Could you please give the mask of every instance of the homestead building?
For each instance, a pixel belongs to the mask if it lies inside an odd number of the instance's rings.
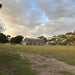
[[[35,39],[29,38],[25,38],[21,43],[24,45],[44,45],[44,41],[40,39]]]

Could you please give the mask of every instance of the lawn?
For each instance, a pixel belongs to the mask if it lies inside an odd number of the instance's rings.
[[[17,53],[16,55],[16,52],[20,52],[29,53],[34,53],[42,55],[46,57],[55,58],[61,61],[63,61],[68,64],[73,65],[75,65],[75,46],[30,46],[16,45],[4,44],[0,44],[0,75],[4,75],[4,73],[6,73],[6,75],[10,75],[11,72],[11,75],[12,75],[13,72],[13,75],[36,75],[36,71],[35,71],[30,68],[30,65],[33,63],[29,63],[31,62],[27,59],[21,59]],[[14,52],[15,52],[13,55],[13,53],[11,54],[9,53]],[[8,73],[5,72],[10,72]],[[68,75],[70,75],[69,73]]]
[[[33,53],[37,53],[47,57],[53,57],[59,60],[63,61],[68,64],[73,65],[75,65],[75,46],[30,46],[16,45],[2,44],[0,46],[0,52],[23,52],[27,53],[28,51],[28,53],[32,52]]]
[[[2,74],[7,75],[11,75],[9,74],[16,75],[36,75],[36,71],[32,70],[30,67],[31,64],[29,60],[25,59],[21,59],[17,54],[13,54],[5,52],[0,52],[0,75],[4,75]]]

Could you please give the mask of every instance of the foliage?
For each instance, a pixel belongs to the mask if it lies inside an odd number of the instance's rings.
[[[71,32],[69,32],[64,35],[73,35],[73,33]]]
[[[8,42],[8,40],[5,34],[1,33],[0,34],[0,43],[4,43]]]
[[[75,45],[75,35],[73,36],[72,36],[67,39],[67,43],[70,45]]]
[[[58,45],[67,45],[66,41],[64,42],[59,42]]]
[[[11,38],[10,43],[20,44],[23,38],[23,36],[18,36]]]
[[[48,41],[55,41],[56,39],[57,38],[52,38]]]
[[[75,31],[73,32],[69,32],[65,34],[56,36],[54,36],[49,40],[51,41],[55,41],[57,45],[75,45]]]
[[[37,38],[44,40],[44,44],[45,43],[48,41],[46,37],[42,36],[40,36]]]
[[[2,8],[2,4],[0,4],[0,10]]]
[[[66,36],[64,35],[58,35],[59,38],[66,38]]]

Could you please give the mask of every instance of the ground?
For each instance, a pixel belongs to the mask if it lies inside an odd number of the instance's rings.
[[[16,45],[4,44],[0,44],[0,75],[11,75],[9,74],[14,75],[75,75],[75,46],[30,46]]]

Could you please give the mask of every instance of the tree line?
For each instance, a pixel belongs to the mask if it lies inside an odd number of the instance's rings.
[[[10,35],[6,35],[2,33],[0,33],[0,43],[9,43],[20,44],[23,38],[23,36],[19,35],[15,37],[11,37]]]
[[[46,44],[48,42],[53,41],[58,45],[75,45],[75,30],[73,33],[71,32],[66,33],[66,34],[54,36],[50,38],[46,38],[45,36],[40,36],[36,38],[40,39],[44,40],[44,44]],[[0,43],[8,43],[17,44],[21,44],[21,41],[25,38],[21,35],[18,35],[14,37],[9,36],[11,35],[6,35],[2,33],[0,33]]]
[[[9,36],[11,35],[6,35],[2,33],[0,33],[0,43],[10,43],[17,44],[21,44],[21,42],[24,38],[24,37],[20,35],[13,37]],[[45,43],[48,41],[46,37],[42,36],[40,36],[36,38],[44,40],[44,44]]]

